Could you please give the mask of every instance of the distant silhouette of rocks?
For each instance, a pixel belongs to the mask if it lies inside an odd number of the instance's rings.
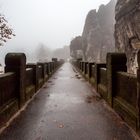
[[[76,58],[83,57],[83,53],[82,44],[82,37],[80,36],[75,37],[71,42],[70,45],[70,53],[72,57],[78,59]]]

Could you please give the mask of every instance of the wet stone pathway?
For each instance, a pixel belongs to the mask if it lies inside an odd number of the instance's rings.
[[[133,140],[137,139],[135,134],[117,115],[105,102],[104,100],[100,99],[99,95],[95,91],[79,74],[69,63],[65,63],[53,76],[43,87],[35,97],[33,101],[30,102],[28,106],[11,124],[0,136],[0,140]]]

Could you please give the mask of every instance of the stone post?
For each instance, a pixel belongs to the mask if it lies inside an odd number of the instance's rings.
[[[91,78],[92,74],[92,65],[95,65],[93,64],[95,63],[91,62],[89,63],[88,64],[88,77]]]
[[[50,63],[46,62],[46,72],[49,78],[49,64]]]
[[[19,100],[19,107],[22,107],[24,104],[26,100],[25,95],[25,87],[26,89],[25,85],[26,71],[26,57],[24,53],[8,53],[5,58],[5,72],[14,72],[16,74],[17,86],[17,92]]]
[[[107,98],[108,102],[110,105],[111,107],[113,104],[113,90],[115,85],[114,81],[116,72],[118,71],[122,71],[126,72],[127,71],[127,67],[126,65],[127,59],[125,54],[123,53],[108,53],[107,56],[107,90],[108,96]]]
[[[48,75],[49,77],[48,70],[48,63],[46,61],[44,64],[45,70],[44,72],[45,76],[45,83],[48,79]]]
[[[46,64],[42,62],[38,62],[38,65],[41,65],[43,70],[42,72],[43,74],[43,79],[45,83],[45,78],[46,68],[45,64],[46,66]]]
[[[80,72],[82,69],[82,61],[80,61]]]
[[[52,58],[52,61],[57,62],[59,60],[56,58]]]
[[[35,87],[35,89],[36,93],[39,88],[38,77],[38,68],[37,64],[33,63],[29,63],[29,65],[28,63],[26,67],[28,68],[32,68],[33,70],[33,75],[34,75],[33,79]]]
[[[83,70],[83,61],[81,61],[81,73]]]
[[[140,51],[139,49],[137,56],[138,67],[137,72],[137,108],[136,106],[137,113],[137,117],[138,119],[137,124],[137,128],[140,128]]]
[[[87,68],[88,62],[84,62],[84,73],[82,74],[86,75],[87,73]]]
[[[82,58],[78,58],[80,59],[77,59],[77,66],[79,70],[80,68],[80,64],[82,60]]]
[[[49,62],[49,72],[51,76],[52,73],[52,62]]]
[[[55,62],[52,62],[52,69],[54,73],[54,66]]]
[[[105,68],[106,66],[106,64],[104,63],[95,63],[95,87],[96,91],[98,91],[98,87],[99,79],[99,69],[101,68]]]

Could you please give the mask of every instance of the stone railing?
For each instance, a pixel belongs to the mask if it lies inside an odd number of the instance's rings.
[[[25,54],[21,53],[9,53],[6,55],[5,62],[5,73],[0,75],[0,128],[4,126],[7,121],[20,109],[25,105],[28,100],[32,98],[32,97],[43,85],[54,72],[64,63],[63,61],[59,61],[55,58],[52,59],[52,62],[48,62],[42,63],[41,62],[32,64],[26,64],[26,58]]]
[[[136,130],[140,130],[140,52],[139,50],[138,57],[138,61],[139,67],[137,71],[137,75],[130,74],[125,71],[127,71],[126,62],[127,62],[126,55],[123,53],[108,53],[107,56],[106,64],[100,64],[92,62],[93,63],[84,62],[79,60],[71,62],[73,63],[73,64],[82,75],[93,85],[96,90],[107,102],[130,126]]]

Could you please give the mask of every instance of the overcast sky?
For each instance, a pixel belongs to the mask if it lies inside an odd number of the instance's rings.
[[[11,50],[9,49],[15,50],[15,48],[19,50],[25,48],[30,49],[28,50],[34,49],[37,45],[39,43],[43,43],[49,47],[53,49],[62,47],[65,45],[69,45],[70,42],[72,38],[82,33],[85,20],[87,13],[92,9],[98,9],[99,5],[103,4],[107,4],[110,0],[0,0],[1,11],[6,17],[9,22],[12,26],[15,32],[16,36],[16,37],[7,43],[5,47],[9,50]]]

